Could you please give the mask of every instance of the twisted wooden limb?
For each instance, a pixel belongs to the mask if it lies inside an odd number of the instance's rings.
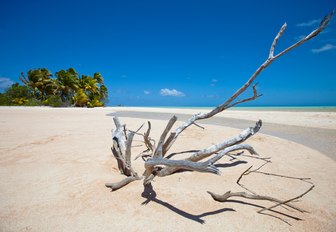
[[[140,157],[145,161],[146,158],[151,157],[152,157],[154,152],[155,146],[155,140],[151,139],[150,137],[151,125],[150,121],[148,121],[148,126],[147,130],[144,134],[136,133],[135,134],[143,137],[144,143],[147,149],[143,151],[138,155],[136,156],[134,160],[138,159]]]
[[[190,170],[202,172],[208,172],[216,174],[220,174],[220,170],[214,164],[218,161],[224,156],[231,152],[239,150],[247,150],[254,155],[256,153],[252,146],[245,144],[240,144],[228,147],[223,150],[218,154],[206,161],[202,162],[195,162],[187,160],[168,160],[166,159],[157,161],[152,159],[146,160],[145,166],[147,169],[146,165],[151,166],[160,165],[164,165],[169,168],[164,168],[156,171],[155,175],[162,177],[172,174],[172,171],[185,170]]]
[[[209,147],[202,150],[198,151],[193,154],[188,158],[186,160],[194,162],[197,162],[223,150],[225,154],[229,153],[224,149],[228,148],[233,149],[229,147],[242,143],[259,131],[262,125],[262,121],[260,120],[256,123],[255,127],[250,127],[241,132],[239,135],[232,138],[219,144],[213,145]],[[177,167],[166,167],[156,173],[159,176],[165,176],[170,175],[174,173],[179,170],[181,169]],[[249,150],[251,154],[257,154],[253,149],[252,147],[247,148],[247,146],[245,147],[240,148],[243,149],[247,149]]]
[[[124,130],[124,128],[121,124],[117,116],[113,118],[116,128],[112,134],[113,145],[111,148],[112,152],[118,163],[118,169],[120,170],[121,174],[126,174],[124,175],[130,176],[131,174],[130,170],[127,168],[126,159],[125,161],[126,145],[126,138]]]
[[[122,126],[120,122],[118,117],[113,118],[116,128],[112,134],[113,145],[111,149],[114,156],[117,160],[118,166],[119,171],[128,177],[117,183],[109,183],[105,184],[105,186],[112,189],[112,191],[116,190],[128,184],[133,181],[141,179],[132,167],[131,160],[131,149],[134,136],[141,128],[142,126],[135,132],[129,131],[126,137],[126,125]]]
[[[286,206],[291,208],[301,213],[305,213],[306,211],[290,203],[302,197],[312,190],[315,186],[310,181],[309,183],[309,178],[300,178],[269,173],[258,171],[270,162],[266,160],[266,162],[257,168],[253,170],[251,170],[253,166],[251,166],[240,175],[236,182],[240,186],[251,193],[243,192],[233,192],[229,191],[221,195],[208,191],[207,191],[215,201],[224,202],[228,201],[232,197],[238,197],[255,200],[261,200],[273,202],[278,203],[270,207],[264,207],[257,212],[263,214],[264,211],[271,211],[275,208],[279,206]],[[246,188],[244,185],[240,184],[241,179],[246,176],[252,173],[256,173],[275,176],[282,178],[294,179],[306,182],[311,184],[311,186],[308,190],[301,194],[292,198],[285,200],[281,200],[270,196],[260,195]],[[280,218],[279,218],[278,219],[288,223]],[[294,218],[296,217],[291,217]]]
[[[114,191],[119,189],[134,181],[139,180],[143,179],[141,178],[143,177],[135,176],[129,176],[124,179],[116,183],[107,183],[104,185],[108,188],[111,188],[111,191]]]
[[[234,197],[240,197],[248,199],[259,200],[264,200],[278,203],[276,206],[272,207],[273,208],[275,207],[283,204],[302,213],[307,211],[305,211],[297,207],[290,204],[288,203],[293,200],[287,201],[279,200],[279,199],[267,196],[251,194],[244,192],[233,192],[229,191],[221,195],[213,193],[214,192],[207,191],[215,201],[222,202],[226,202],[229,198]],[[271,207],[269,208],[263,208],[262,211],[267,210],[272,208]]]
[[[231,139],[215,145],[213,145],[205,149],[199,151],[190,156],[187,160],[193,161],[196,162],[203,159],[208,157],[215,153],[228,147],[231,146],[241,143],[245,141],[259,131],[262,125],[262,121],[260,120],[256,123],[255,127],[250,127],[241,132],[239,135],[232,138]]]
[[[121,154],[121,152],[116,149],[116,146],[112,146],[111,149],[112,153],[116,159],[117,160],[118,168],[121,174],[129,174],[129,172],[128,172],[126,167],[127,167],[125,160]]]
[[[151,129],[151,124],[149,120],[148,123],[148,128],[146,132],[144,134],[144,142],[148,150],[146,151],[152,151],[153,153],[154,149],[154,145],[151,142],[151,138],[149,137]]]
[[[136,133],[132,132],[129,132],[127,136],[126,144],[125,159],[125,160],[127,167],[131,168],[131,145],[133,141],[134,135]]]
[[[195,171],[202,172],[207,172],[215,174],[219,174],[220,173],[218,168],[213,165],[213,163],[209,162],[193,162],[185,160],[172,160],[161,158],[156,158],[158,159],[149,158],[145,163],[145,168],[147,169],[152,168],[159,165],[165,165],[163,166],[173,167],[178,169],[182,169]]]
[[[112,152],[118,163],[118,169],[120,170],[121,174],[123,174],[127,176],[135,176],[136,174],[134,170],[132,169],[131,164],[131,146],[134,136],[134,132],[129,132],[127,136],[126,137],[125,130],[125,126],[122,126],[120,122],[118,117],[114,117],[113,119],[116,127],[115,131],[113,131],[112,135],[113,145],[111,148]]]
[[[177,117],[174,115],[169,121],[160,138],[156,149],[153,156],[155,158],[160,157],[164,157],[165,154],[163,154],[163,145],[167,135],[170,131],[172,127],[175,123],[177,121]]]
[[[260,213],[267,210],[270,210],[278,206],[282,205],[286,205],[291,207],[292,208],[294,207],[288,204],[288,203],[303,197],[305,195],[312,190],[315,186],[316,185],[312,185],[308,190],[298,196],[295,197],[281,202],[277,202],[279,203],[275,205],[267,208],[262,209],[259,211],[258,212]],[[308,211],[301,210],[301,211],[296,208],[298,211],[302,212],[306,212]]]
[[[160,137],[157,148],[155,150],[153,155],[153,159],[148,159],[151,160],[164,160],[162,159],[164,155],[163,152],[163,147],[162,147],[167,135],[176,121],[177,119],[176,115],[175,117],[174,115],[169,121]],[[152,162],[147,160],[145,164],[146,169],[145,174],[144,184],[147,185],[152,177],[152,173],[154,169],[154,165],[148,165],[148,162]]]
[[[285,49],[281,52],[274,56],[274,50],[277,42],[284,32],[287,26],[286,22],[285,24],[284,24],[275,38],[272,44],[269,54],[269,59],[271,59],[273,60],[278,58],[288,52],[292,50],[302,44],[313,38],[319,34],[326,28],[334,14],[335,10],[335,8],[329,15],[325,15],[323,19],[321,21],[318,27],[313,31],[305,37],[301,39],[301,40]]]

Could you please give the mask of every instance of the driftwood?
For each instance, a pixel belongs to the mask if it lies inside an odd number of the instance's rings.
[[[307,191],[291,199],[285,200],[278,199],[273,197],[260,195],[244,187],[240,182],[243,177],[253,172],[268,175],[274,175],[286,178],[296,178],[262,172],[259,170],[270,162],[268,158],[258,157],[258,153],[254,150],[252,146],[243,143],[258,132],[262,126],[262,122],[260,119],[254,127],[250,127],[244,130],[238,135],[230,139],[201,150],[195,151],[186,159],[178,160],[171,160],[172,154],[167,154],[183,131],[192,125],[200,126],[195,122],[213,117],[223,111],[239,104],[257,99],[262,95],[258,93],[254,82],[258,75],[265,69],[275,60],[295,48],[318,35],[326,28],[334,13],[334,10],[330,14],[323,18],[319,26],[304,38],[275,55],[275,50],[277,43],[287,27],[286,23],[283,25],[273,41],[267,58],[250,77],[245,84],[240,87],[230,98],[209,112],[196,114],[172,131],[172,129],[177,120],[177,116],[173,116],[168,122],[157,143],[149,136],[152,128],[149,121],[147,131],[143,134],[138,133],[141,127],[136,132],[128,130],[125,125],[122,125],[117,117],[113,117],[116,128],[112,134],[113,145],[111,149],[113,154],[117,161],[119,170],[126,178],[116,183],[109,183],[105,186],[114,191],[134,181],[144,179],[143,185],[148,185],[157,176],[162,177],[173,174],[179,171],[189,170],[193,171],[220,174],[219,169],[215,165],[222,157],[228,155],[233,157],[233,152],[240,151],[234,157],[242,155],[242,151],[246,150],[250,152],[252,156],[265,161],[264,164],[255,170],[251,171],[251,167],[242,174],[237,181],[237,184],[249,192],[235,192],[227,191],[224,195],[208,192],[214,200],[222,202],[228,201],[229,198],[236,197],[258,200],[270,201],[276,203],[272,207],[260,209],[259,213],[280,206],[286,206],[301,212],[306,212],[290,203],[295,200],[302,197],[314,188],[313,184]],[[135,135],[143,136],[143,141],[147,149],[135,158],[142,157],[145,163],[145,169],[143,176],[139,176],[132,167],[131,160],[131,155],[132,142]],[[250,98],[237,99],[251,87],[253,94]],[[306,178],[301,178],[302,181],[306,181]]]
[[[275,208],[279,206],[286,206],[297,211],[301,213],[306,213],[308,212],[290,203],[301,198],[311,191],[316,186],[310,182],[310,178],[300,178],[282,175],[270,173],[262,172],[258,171],[271,161],[265,160],[265,163],[256,169],[251,171],[253,166],[250,167],[240,175],[236,182],[236,183],[249,192],[236,192],[228,191],[222,195],[218,194],[208,191],[207,192],[215,201],[222,202],[226,202],[230,201],[230,198],[242,198],[256,200],[269,201],[277,204],[267,207],[263,207],[257,212],[264,215],[263,211],[271,211]],[[282,200],[272,197],[268,196],[260,195],[251,190],[247,188],[242,184],[240,182],[244,176],[251,174],[252,173],[257,173],[265,175],[270,175],[282,178],[294,179],[308,183],[310,186],[308,190],[299,195],[286,200]],[[291,224],[288,221],[278,218],[289,225]],[[292,219],[300,220],[299,218],[291,217]]]

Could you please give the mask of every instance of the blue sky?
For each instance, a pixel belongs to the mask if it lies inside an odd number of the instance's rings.
[[[20,73],[33,68],[46,67],[52,72],[73,67],[81,74],[101,73],[109,90],[109,105],[146,106],[211,106],[218,105],[239,88],[266,58],[273,39],[284,22],[288,24],[287,30],[279,42],[276,52],[296,42],[300,37],[309,33],[317,26],[320,19],[335,7],[335,1],[327,0],[254,0],[158,0],[62,1],[34,1],[0,0],[0,89],[13,82],[18,82]],[[265,95],[248,105],[336,105],[336,23],[334,18],[324,33],[277,60],[258,77],[258,91]]]

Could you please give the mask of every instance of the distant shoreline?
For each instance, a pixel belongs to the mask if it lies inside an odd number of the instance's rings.
[[[336,112],[336,106],[260,106],[256,107],[252,106],[242,106],[240,107],[235,107],[227,109],[226,111],[267,111],[272,112],[276,111],[283,112]],[[215,108],[216,106],[211,107],[211,106],[207,107],[199,106],[113,106],[91,107],[75,107],[71,106],[67,107],[63,107],[41,106],[0,106],[0,109],[8,107],[11,108],[52,108],[56,109],[60,108],[64,109],[68,108],[71,109],[92,108],[90,109],[97,108],[101,108],[110,109],[108,108],[117,109],[167,109],[175,109],[179,110],[183,109],[190,110],[196,110],[209,111]]]

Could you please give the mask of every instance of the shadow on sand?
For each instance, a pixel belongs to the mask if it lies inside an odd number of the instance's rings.
[[[146,199],[142,204],[142,205],[146,205],[150,202],[154,202],[165,207],[170,210],[181,216],[193,221],[203,224],[206,222],[202,218],[204,217],[221,213],[228,211],[235,211],[234,209],[228,208],[223,208],[218,210],[207,212],[197,215],[191,214],[176,207],[170,204],[159,199],[157,199],[157,195],[153,188],[151,184],[147,184],[149,185],[146,185],[143,192],[141,196]]]
[[[201,218],[203,218],[207,216],[214,215],[225,212],[232,211],[230,212],[235,212],[235,210],[231,208],[224,208],[213,211],[206,212],[198,215],[192,214],[185,211],[176,207],[169,203],[161,200],[157,198],[157,195],[153,188],[153,187],[150,182],[150,184],[146,185],[143,192],[141,196],[146,199],[142,204],[142,205],[146,205],[151,202],[154,202],[165,207],[170,210],[183,217],[201,224],[205,224],[205,220]],[[277,219],[289,225],[291,225],[288,221],[282,218],[281,217],[281,216],[289,218],[296,220],[302,220],[302,219],[279,211],[273,210],[269,210],[270,213],[260,213]],[[265,207],[263,206],[248,202],[237,200],[227,200],[227,202],[242,204],[262,209]],[[275,214],[270,214],[273,213]]]

